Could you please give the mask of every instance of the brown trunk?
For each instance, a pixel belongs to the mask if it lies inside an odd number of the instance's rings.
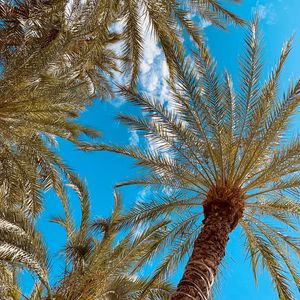
[[[204,214],[203,227],[199,235],[195,241],[192,254],[185,268],[183,276],[177,287],[176,291],[170,298],[170,300],[205,300],[209,299],[211,288],[218,270],[220,264],[225,255],[226,246],[229,239],[229,234],[236,226],[243,213],[244,202],[244,198],[239,189],[220,188],[209,192],[204,203]]]

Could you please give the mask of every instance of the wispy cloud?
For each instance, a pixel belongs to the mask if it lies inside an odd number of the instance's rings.
[[[212,25],[213,24],[209,21],[203,19],[202,18],[201,23],[200,25],[202,29],[204,29]]]
[[[122,98],[116,98],[109,102],[111,104],[116,108],[118,108],[122,106],[125,102],[126,101]]]
[[[137,146],[139,142],[139,137],[136,131],[134,130],[133,129],[130,133],[129,140],[130,145],[133,146]]]
[[[252,9],[252,13],[259,16],[261,20],[263,20],[267,23],[265,24],[271,25],[275,24],[277,21],[277,14],[273,4],[271,3],[266,3],[264,4],[260,2],[262,1],[257,1],[255,6]]]
[[[147,93],[149,93],[153,96],[161,97],[165,99],[168,95],[168,89],[166,81],[169,75],[168,67],[162,50],[159,46],[158,42],[155,37],[151,31],[151,26],[149,18],[145,12],[142,6],[141,8],[141,15],[142,33],[144,41],[143,46],[143,55],[141,65],[140,81],[142,90]],[[124,23],[122,20],[112,26],[111,30],[117,32],[121,32],[124,25]],[[119,73],[114,73],[115,79],[119,84],[125,84],[125,79],[123,75]],[[116,43],[111,48],[120,55],[123,43]],[[116,107],[120,107],[125,101],[120,99],[115,99],[110,103]]]

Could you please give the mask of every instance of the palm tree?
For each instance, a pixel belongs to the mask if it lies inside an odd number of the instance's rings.
[[[97,132],[80,125],[69,117],[77,111],[77,105],[67,104],[67,100],[72,98],[67,96],[68,92],[62,93],[61,99],[47,98],[54,101],[48,104],[45,96],[44,100],[42,94],[35,91],[20,91],[19,95],[16,91],[9,98],[9,94],[2,94],[0,115],[1,129],[0,137],[1,141],[0,160],[1,165],[0,176],[0,230],[1,234],[0,243],[0,264],[4,263],[18,273],[19,269],[24,267],[37,274],[50,296],[50,289],[47,276],[48,272],[45,250],[41,239],[35,229],[35,220],[42,210],[44,194],[48,189],[53,188],[59,197],[63,198],[65,195],[62,187],[65,181],[70,182],[72,173],[69,167],[65,165],[56,150],[56,137],[62,137],[78,145],[82,143],[80,135],[85,133],[89,136],[96,136]],[[27,93],[27,102],[22,96]],[[73,90],[73,99],[77,97]],[[7,292],[12,290],[8,287]]]
[[[40,18],[49,13],[49,7],[45,2],[35,1],[5,2],[1,1],[0,8],[1,27],[0,34],[1,61],[0,100],[0,162],[1,166],[0,177],[1,196],[0,201],[0,230],[2,234],[0,241],[0,262],[17,271],[24,267],[37,274],[40,280],[50,296],[50,289],[47,276],[48,268],[46,261],[46,255],[39,257],[46,253],[41,240],[35,228],[35,220],[42,208],[44,194],[49,188],[53,188],[60,197],[66,198],[63,187],[65,181],[70,182],[73,173],[68,166],[64,164],[57,151],[57,139],[62,138],[71,142],[76,145],[86,144],[86,137],[94,138],[100,135],[97,131],[78,124],[76,118],[79,114],[92,99],[89,85],[84,84],[77,78],[66,78],[64,72],[59,73],[50,72],[50,66],[55,53],[52,48],[45,50],[45,41],[49,41],[49,33],[46,28],[39,28]],[[53,19],[45,18],[45,23],[49,25],[52,33]],[[76,72],[72,69],[74,76]],[[8,288],[7,293],[12,289]]]
[[[81,84],[75,80],[60,80],[58,76],[53,76],[45,71],[49,65],[45,66],[44,58],[41,52],[42,59],[35,61],[38,50],[29,41],[21,44],[20,48],[16,48],[5,59],[1,56],[3,66],[0,83],[0,121],[1,125],[0,140],[0,160],[1,164],[0,179],[0,185],[5,185],[11,195],[10,199],[20,206],[26,200],[26,208],[31,207],[32,213],[37,214],[41,207],[42,190],[46,190],[61,180],[61,176],[69,176],[71,171],[64,163],[57,153],[57,139],[62,138],[78,145],[82,144],[84,135],[90,138],[99,137],[99,132],[79,124],[76,118],[85,107],[82,98],[91,101],[91,97],[87,97],[89,87]],[[28,2],[29,8],[19,8],[16,12],[18,17],[16,22],[20,22],[21,18],[18,14],[27,12],[35,2]],[[12,14],[12,8],[6,10],[6,15]],[[3,17],[3,9],[5,5],[1,3],[1,17]],[[15,24],[9,21],[13,16],[9,16],[7,24]],[[31,39],[29,35],[25,40]],[[30,207],[28,201],[32,203]]]
[[[62,0],[39,1],[35,0],[19,1],[3,1],[0,5],[1,30],[0,35],[0,61],[3,66],[0,84],[1,102],[0,120],[1,124],[1,163],[6,165],[1,181],[16,183],[11,192],[24,189],[25,185],[35,193],[34,199],[38,197],[40,176],[36,174],[36,170],[41,168],[42,177],[48,179],[45,185],[49,185],[49,178],[53,177],[57,168],[64,173],[68,169],[48,145],[53,142],[53,137],[61,137],[76,144],[80,143],[79,137],[82,133],[92,137],[99,135],[96,131],[86,128],[74,122],[74,118],[91,102],[96,93],[101,99],[113,94],[108,76],[113,76],[113,71],[119,71],[117,61],[122,60],[127,67],[131,64],[135,65],[132,78],[136,78],[141,51],[139,44],[141,32],[140,15],[136,12],[140,5],[133,1],[104,1],[94,2],[88,1],[83,5],[75,1],[71,7],[67,5],[68,1]],[[176,1],[158,1],[159,6],[146,1],[143,5],[162,44],[169,61],[173,61],[170,37],[180,46],[175,34],[177,18],[200,45],[200,38],[183,8],[179,8]],[[226,26],[221,20],[231,21],[241,25],[243,21],[212,0],[187,3],[201,14],[203,18],[221,27]],[[125,41],[124,51],[123,55],[117,55],[110,47],[119,41]],[[125,21],[123,30],[121,34],[111,31],[112,25],[121,20]],[[14,180],[18,177],[24,179],[24,183],[20,183],[20,179]],[[170,19],[162,17],[170,14]]]
[[[0,118],[1,126],[1,143],[0,160],[3,167],[0,176],[0,184],[10,184],[11,199],[22,199],[22,195],[30,193],[32,208],[36,214],[41,207],[41,190],[49,187],[59,180],[58,172],[68,175],[69,169],[63,163],[52,146],[57,137],[66,139],[78,145],[82,145],[81,134],[91,137],[99,136],[98,132],[78,124],[75,119],[92,100],[96,93],[101,99],[113,94],[108,76],[113,76],[112,72],[120,70],[116,61],[121,60],[128,65],[134,49],[138,49],[134,35],[126,25],[122,34],[111,31],[111,26],[118,20],[126,18],[125,23],[136,22],[140,16],[129,13],[128,7],[132,7],[132,12],[136,12],[138,4],[133,1],[129,6],[120,1],[87,2],[83,7],[77,2],[71,7],[66,6],[69,1],[61,0],[41,1],[28,0],[24,1],[5,1],[0,4],[1,29],[0,34],[0,59],[3,66],[0,84],[1,102]],[[232,20],[239,24],[243,22],[218,4],[208,4],[215,1],[206,1],[193,5],[203,14],[213,9],[207,16],[211,21],[221,26],[220,19]],[[121,40],[127,41],[123,56],[117,55],[110,47]],[[171,28],[172,20],[166,26],[160,21],[157,29],[158,35],[165,34],[165,30]],[[170,2],[172,10],[177,9],[177,13],[184,19],[187,13],[177,7],[174,2]],[[145,3],[149,15],[160,13],[150,4]],[[167,12],[167,3],[163,2],[162,14]],[[133,63],[138,65],[136,55],[133,55]],[[164,47],[166,53],[172,51],[168,42],[169,48]],[[136,35],[138,36],[141,29],[139,25]],[[191,24],[186,20],[186,27]],[[159,19],[155,16],[154,23]],[[195,40],[198,34],[194,33]],[[17,194],[22,190],[21,196]]]
[[[132,232],[125,234],[120,240],[120,229],[117,224],[121,217],[121,211],[122,207],[120,195],[116,192],[114,194],[114,209],[112,215],[107,219],[99,218],[91,222],[88,195],[87,191],[84,185],[75,178],[72,179],[77,183],[73,187],[78,193],[81,203],[81,222],[77,230],[76,225],[71,216],[68,205],[64,203],[65,217],[56,217],[52,221],[62,225],[66,231],[67,235],[67,242],[64,250],[66,262],[65,272],[62,279],[58,283],[57,287],[53,289],[54,298],[57,300],[71,300],[83,299],[87,300],[138,299],[143,299],[148,300],[155,299],[159,299],[163,300],[168,298],[172,290],[172,286],[164,280],[156,281],[149,285],[149,279],[140,277],[137,272],[142,266],[138,264],[144,256],[148,249],[155,242],[155,231],[164,226],[165,222],[155,226],[149,227],[145,232],[140,235],[136,235]],[[141,296],[146,285],[149,286],[148,292]],[[101,238],[96,237],[100,232]],[[119,241],[116,243],[117,236]]]
[[[215,64],[206,51],[195,57],[195,62],[178,63],[176,80],[170,84],[172,97],[167,105],[145,94],[139,94],[127,88],[120,89],[130,102],[142,108],[144,116],[121,115],[117,118],[135,130],[139,131],[145,138],[138,147],[103,145],[98,149],[113,151],[136,159],[138,166],[144,167],[143,175],[119,185],[138,184],[158,189],[157,195],[151,203],[140,202],[121,222],[124,226],[169,218],[172,221],[166,230],[160,233],[160,242],[154,250],[158,251],[170,246],[170,251],[156,271],[154,279],[162,278],[183,259],[185,254],[190,254],[184,273],[171,299],[209,299],[211,292],[211,288],[223,258],[230,233],[239,225],[243,231],[247,251],[250,255],[255,278],[259,264],[267,269],[277,290],[279,299],[295,299],[290,282],[291,278],[300,289],[299,276],[295,264],[295,256],[300,254],[299,239],[293,236],[298,229],[296,221],[300,214],[299,205],[299,179],[300,163],[299,156],[300,144],[299,137],[291,138],[287,130],[290,121],[300,103],[300,81],[292,84],[281,100],[278,95],[278,84],[281,71],[291,49],[291,39],[284,45],[278,63],[265,83],[261,84],[262,62],[258,21],[254,19],[245,40],[246,46],[245,56],[241,61],[241,88],[235,93],[230,75],[226,72],[222,78],[217,73]]]
[[[70,213],[69,200],[66,188],[58,183],[55,187],[63,206],[65,215],[53,218],[52,221],[62,226],[66,231],[66,244],[64,248],[65,263],[64,272],[54,285],[50,285],[48,278],[50,271],[47,252],[40,235],[35,228],[34,218],[30,218],[25,210],[8,207],[1,207],[0,214],[0,295],[1,299],[20,300],[21,298],[33,300],[70,300],[74,299],[97,300],[101,299],[106,300],[118,298],[123,299],[143,299],[147,300],[156,299],[166,300],[174,289],[167,281],[162,280],[151,283],[149,278],[142,278],[138,272],[143,266],[148,250],[156,241],[156,232],[167,223],[163,222],[155,226],[150,226],[141,235],[136,235],[133,231],[121,233],[118,223],[121,218],[121,199],[118,193],[114,193],[115,207],[111,216],[107,219],[98,218],[91,223],[90,216],[90,206],[88,193],[85,184],[75,175],[71,175],[69,186],[77,193],[81,204],[81,221],[77,230],[76,222]],[[20,269],[26,269],[35,275],[36,280],[30,296],[24,295],[17,279]],[[1,187],[2,197],[10,197]],[[0,203],[10,203],[6,198]],[[147,293],[142,293],[146,286],[148,287]]]
[[[68,166],[64,164],[57,152],[57,138],[63,138],[79,146],[83,143],[83,135],[93,138],[99,135],[97,131],[78,124],[75,118],[83,108],[77,97],[80,93],[80,88],[69,90],[63,89],[56,91],[59,86],[44,87],[43,91],[36,89],[31,85],[24,87],[25,81],[14,84],[10,76],[16,76],[15,71],[9,73],[7,69],[7,76],[0,82],[1,98],[0,121],[1,125],[0,140],[1,147],[0,154],[1,169],[0,174],[0,185],[5,185],[11,195],[9,199],[13,201],[11,205],[15,204],[19,206],[25,205],[26,209],[30,209],[33,215],[37,215],[41,209],[43,195],[41,191],[45,191],[62,181],[62,177],[67,177],[72,173]]]

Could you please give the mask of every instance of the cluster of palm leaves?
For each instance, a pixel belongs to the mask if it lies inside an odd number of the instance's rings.
[[[143,177],[135,178],[119,185],[140,184],[150,187],[153,192],[152,200],[148,203],[141,202],[124,217],[124,224],[154,223],[161,219],[170,218],[171,222],[161,236],[161,242],[157,244],[157,251],[169,247],[169,253],[155,272],[155,277],[162,278],[178,265],[186,254],[192,254],[194,240],[201,236],[201,229],[206,225],[215,208],[218,214],[226,213],[219,222],[229,217],[230,231],[239,224],[243,231],[246,250],[250,255],[254,274],[257,281],[257,271],[260,264],[269,271],[280,299],[293,299],[293,285],[289,285],[292,278],[299,290],[300,284],[296,261],[300,254],[297,224],[299,220],[299,156],[300,144],[298,136],[287,142],[287,130],[289,121],[300,104],[300,82],[292,84],[282,98],[278,100],[278,81],[282,68],[291,48],[291,39],[284,45],[277,65],[264,84],[260,87],[261,65],[257,23],[255,20],[246,39],[246,54],[241,64],[241,88],[239,92],[234,91],[230,75],[226,72],[221,76],[217,74],[214,62],[206,57],[197,57],[194,65],[187,61],[180,65],[180,71],[171,87],[171,110],[159,100],[144,94],[138,94],[124,87],[122,91],[129,101],[140,107],[144,113],[141,117],[130,115],[119,115],[118,119],[134,130],[139,131],[148,142],[146,147],[115,146],[101,145],[104,149],[132,157],[137,160],[137,165],[144,167],[147,171]],[[194,297],[199,297],[199,289],[207,272],[199,267],[198,272],[185,273],[182,280],[187,284],[178,286],[177,294],[186,293]],[[203,284],[211,287],[216,271],[212,268],[210,278]],[[175,294],[174,299],[185,299]],[[188,263],[193,264],[193,254]],[[219,204],[221,208],[221,212],[216,209]],[[205,292],[203,298],[210,296]]]
[[[150,289],[141,297],[143,291],[149,280],[138,275],[138,262],[147,255],[147,250],[155,241],[155,233],[158,226],[150,227],[142,235],[135,235],[133,231],[126,233],[120,234],[118,223],[121,218],[121,213],[122,205],[120,196],[116,191],[114,194],[114,209],[110,218],[98,218],[93,221],[90,221],[88,195],[85,189],[81,192],[78,186],[83,187],[80,182],[75,188],[79,194],[82,214],[79,229],[76,230],[76,226],[70,216],[70,212],[65,210],[65,218],[58,217],[52,220],[63,226],[67,233],[67,242],[65,247],[66,269],[64,276],[54,290],[54,299],[61,299],[150,299],[166,299],[172,290],[172,286],[167,281],[160,281],[152,284]],[[115,242],[116,238],[120,241],[116,244]],[[164,225],[160,223],[160,228]],[[101,238],[96,237],[100,234]]]
[[[257,281],[257,270],[261,265],[269,271],[280,299],[294,299],[292,280],[300,291],[300,280],[296,264],[300,254],[298,232],[299,210],[299,138],[286,140],[288,123],[300,104],[300,81],[293,84],[281,99],[277,93],[280,74],[291,49],[291,39],[283,47],[278,63],[265,83],[261,84],[262,64],[258,20],[253,20],[246,38],[245,58],[241,61],[241,88],[235,92],[230,75],[226,72],[221,76],[204,42],[199,19],[224,29],[230,24],[242,25],[246,23],[215,0],[103,0],[72,1],[60,0],[26,0],[10,1],[2,0],[0,4],[0,57],[1,69],[0,92],[0,299],[14,300],[21,299],[91,300],[102,299],[208,299],[212,296],[211,289],[224,255],[229,234],[238,226],[243,230],[246,252],[250,255],[254,276]],[[107,150],[133,157],[144,170],[143,175],[118,185],[141,184],[152,192],[148,202],[141,201],[125,214],[121,213],[121,199],[117,191],[114,195],[115,208],[110,218],[92,220],[88,193],[85,184],[63,161],[57,150],[60,139],[67,140],[84,150]],[[96,144],[93,140],[99,136],[98,132],[79,123],[77,118],[95,98],[104,99],[112,96],[117,88],[128,101],[141,108],[143,115],[120,115],[118,119],[137,132],[146,140],[137,147]],[[43,208],[44,193],[52,188],[63,204],[64,215],[52,219],[67,231],[64,252],[65,266],[63,274],[55,283],[49,282],[50,265],[46,247],[36,227],[37,217]],[[171,94],[168,105],[137,91],[146,33],[151,32],[160,44],[170,71],[169,83]],[[25,268],[34,274],[35,283],[31,296],[23,295],[18,279],[19,272]],[[70,188],[76,192],[81,204],[80,225],[72,218],[68,193]],[[183,276],[176,290],[167,279],[189,257]],[[142,277],[143,269],[157,255],[163,258],[150,275]],[[192,49],[185,49],[181,41],[187,33],[192,41]],[[124,86],[117,82],[121,75]],[[190,59],[184,58],[191,51]]]

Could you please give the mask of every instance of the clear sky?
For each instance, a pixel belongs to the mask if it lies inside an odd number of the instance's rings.
[[[289,80],[296,79],[300,74],[300,0],[243,0],[241,5],[226,5],[246,20],[250,20],[253,13],[258,10],[262,19],[261,26],[264,37],[264,46],[263,57],[265,64],[265,74],[269,73],[279,54],[283,43],[295,32],[294,47],[283,73],[282,86],[287,87]],[[114,154],[98,152],[92,153],[83,153],[76,150],[71,144],[63,142],[59,150],[66,162],[86,180],[91,197],[92,209],[93,216],[108,216],[112,210],[113,202],[112,194],[114,184],[129,178],[138,170],[132,166],[133,160]],[[231,236],[225,262],[220,281],[220,293],[216,300],[268,300],[277,299],[276,293],[272,290],[269,277],[261,271],[259,288],[255,288],[252,276],[250,262],[245,258],[238,228]],[[129,143],[134,144],[138,143],[138,138],[135,132],[130,132],[124,127],[115,121],[115,116],[120,112],[134,111],[132,107],[119,99],[113,99],[112,102],[101,102],[97,101],[83,113],[80,119],[83,123],[101,130],[105,141],[121,144]],[[231,27],[228,33],[206,25],[205,31],[209,47],[217,61],[220,70],[227,69],[232,73],[236,86],[238,78],[238,60],[242,53],[243,37],[244,30]],[[141,82],[143,90],[165,99],[168,93],[167,87],[163,79],[167,74],[167,70],[160,47],[147,35],[145,49],[145,55],[142,67]],[[47,222],[52,217],[61,211],[61,206],[51,191],[46,198],[45,209],[39,220],[39,227],[44,237],[52,259],[53,272],[50,280],[55,281],[63,266],[58,254],[63,245],[64,239],[63,231],[58,225]],[[146,191],[139,191],[135,188],[123,188],[124,204],[126,208],[135,202],[137,198],[143,196]],[[74,200],[74,212],[78,207],[78,203]],[[179,271],[174,280],[178,280],[180,275]]]

